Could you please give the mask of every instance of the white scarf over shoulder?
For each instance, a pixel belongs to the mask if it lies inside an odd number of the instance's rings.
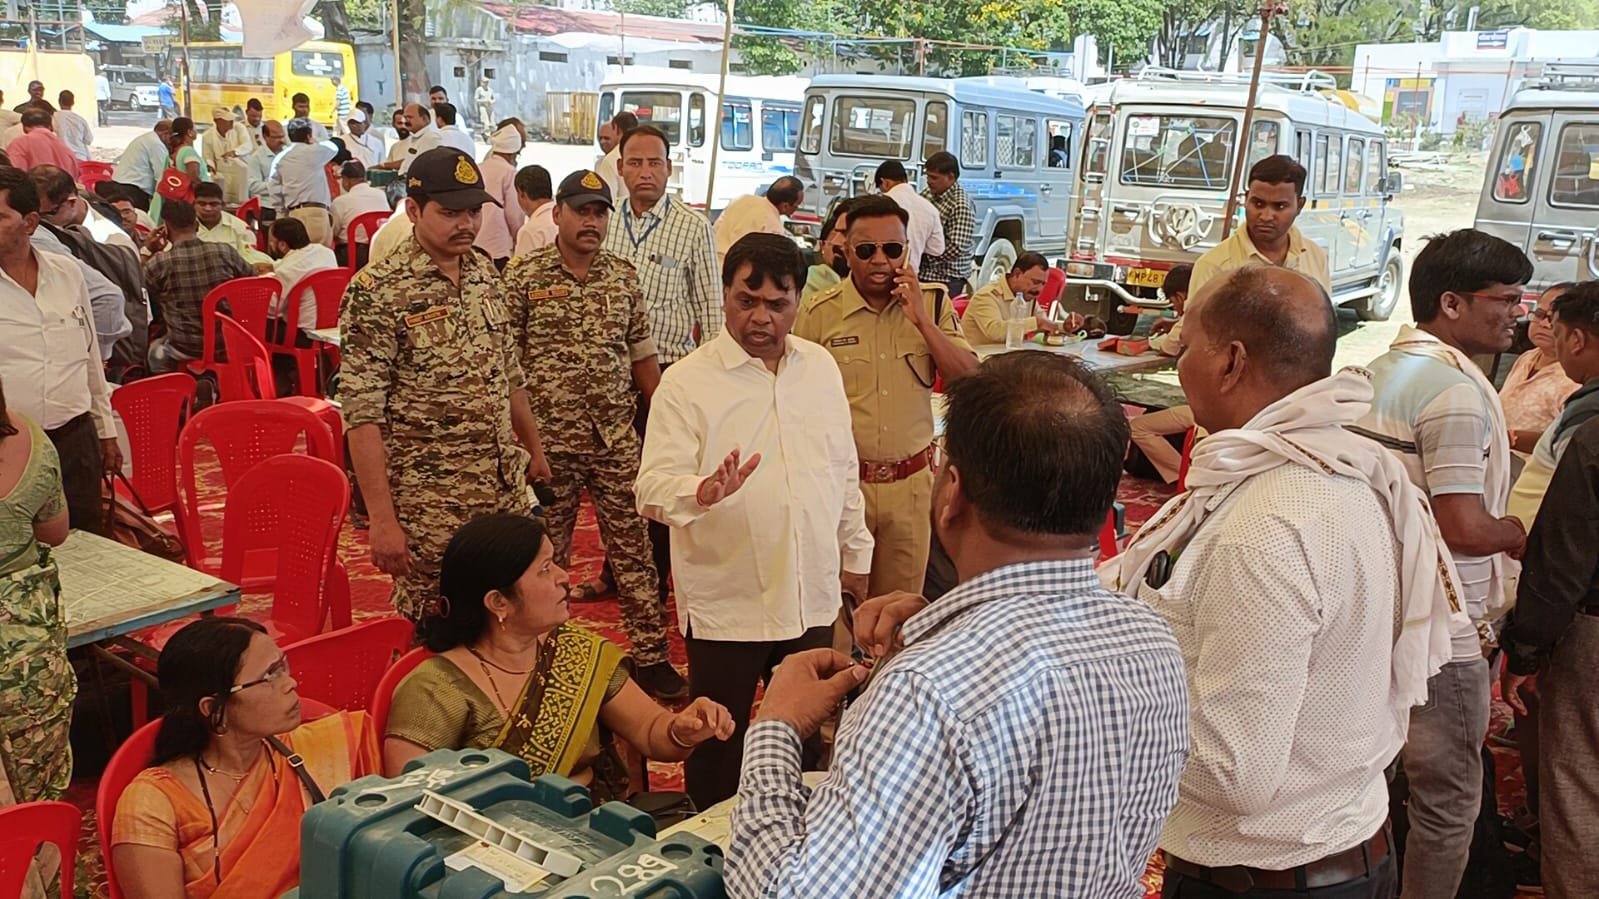
[[[1329,474],[1350,477],[1369,485],[1390,514],[1401,565],[1391,668],[1390,703],[1401,733],[1407,732],[1409,709],[1427,700],[1427,680],[1451,659],[1451,618],[1458,615],[1463,620],[1453,560],[1442,539],[1425,494],[1413,484],[1401,462],[1379,444],[1345,429],[1369,412],[1373,391],[1368,371],[1348,367],[1330,377],[1304,387],[1265,408],[1243,427],[1212,433],[1195,445],[1184,493],[1169,501],[1134,537],[1124,553],[1100,565],[1099,574],[1108,587],[1133,594],[1155,556],[1163,549],[1174,555],[1193,538],[1209,514],[1243,481],[1288,463]]]

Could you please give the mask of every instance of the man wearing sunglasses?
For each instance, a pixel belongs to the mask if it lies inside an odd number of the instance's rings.
[[[1512,344],[1524,286],[1534,269],[1520,249],[1482,231],[1463,229],[1433,238],[1414,260],[1408,288],[1417,326],[1401,328],[1389,351],[1369,364],[1375,393],[1371,410],[1354,429],[1382,442],[1403,461],[1412,481],[1428,493],[1441,534],[1453,554],[1459,574],[1462,601],[1474,626],[1461,625],[1452,632],[1453,659],[1428,681],[1428,704],[1412,710],[1407,744],[1400,757],[1409,784],[1409,830],[1405,846],[1401,893],[1408,898],[1455,897],[1465,870],[1483,790],[1482,746],[1489,720],[1490,670],[1481,645],[1493,638],[1488,623],[1499,615],[1508,584],[1513,582],[1526,538],[1524,523],[1506,512],[1511,483],[1511,455],[1504,413],[1497,393],[1471,356],[1505,352]]]
[[[802,303],[792,333],[826,347],[838,363],[850,404],[868,527],[875,541],[869,590],[872,597],[896,591],[920,593],[929,552],[932,475],[929,469],[933,431],[931,391],[939,375],[949,382],[975,370],[977,361],[942,286],[922,286],[912,269],[907,236],[908,212],[887,196],[861,197],[849,211],[845,242],[850,264],[849,278]]]

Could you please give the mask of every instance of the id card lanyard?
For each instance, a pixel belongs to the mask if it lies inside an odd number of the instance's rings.
[[[632,216],[624,210],[624,225],[628,238],[635,250],[643,244],[660,224],[669,208],[670,197],[663,197],[660,207],[660,211],[639,236],[634,236],[632,225]]]

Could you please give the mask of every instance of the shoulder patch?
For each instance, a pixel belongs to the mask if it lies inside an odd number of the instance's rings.
[[[351,281],[357,286],[366,289],[371,289],[376,286],[376,280],[370,273],[367,267],[363,267],[355,276]]]

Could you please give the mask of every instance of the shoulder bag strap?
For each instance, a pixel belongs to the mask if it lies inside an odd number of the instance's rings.
[[[283,755],[309,794],[314,805],[320,803],[327,798],[305,766],[303,758],[297,753],[293,751],[276,736],[270,736],[266,739],[274,749]]]

